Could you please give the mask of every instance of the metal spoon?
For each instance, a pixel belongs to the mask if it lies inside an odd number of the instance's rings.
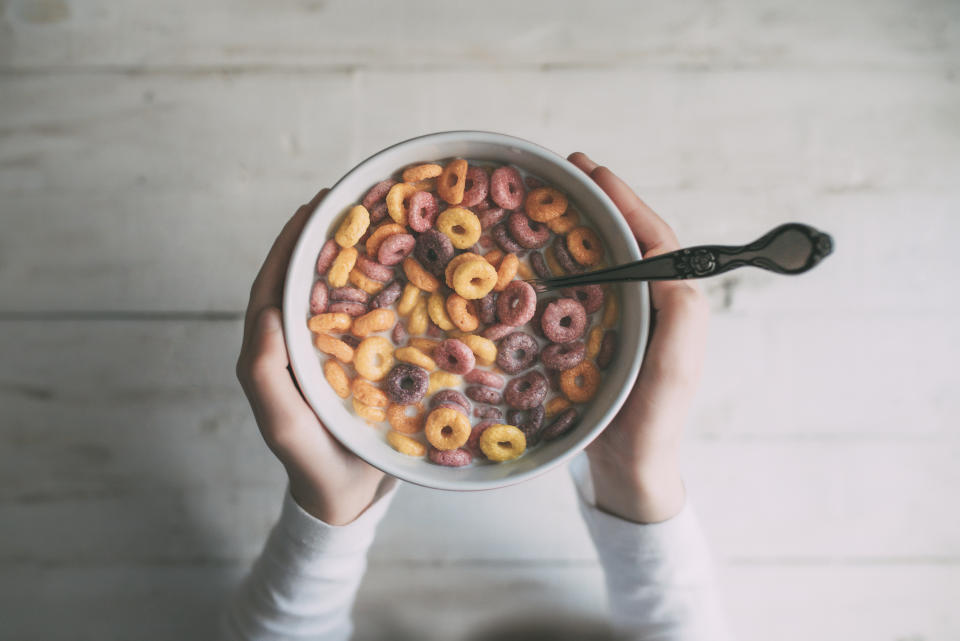
[[[830,235],[800,223],[788,223],[777,227],[752,243],[741,246],[705,245],[685,248],[643,260],[595,271],[552,278],[527,280],[538,293],[560,288],[612,282],[670,280],[711,277],[744,266],[753,266],[783,274],[800,274],[812,268],[833,251],[833,241]]]

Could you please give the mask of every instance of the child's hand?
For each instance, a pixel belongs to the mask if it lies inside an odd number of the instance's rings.
[[[247,396],[265,442],[286,468],[293,498],[308,512],[330,525],[344,525],[356,519],[371,503],[383,474],[348,451],[329,434],[300,393],[288,368],[289,363],[283,335],[280,309],[285,274],[292,249],[305,223],[328,190],[321,190],[310,203],[303,205],[287,223],[275,241],[252,287],[245,319],[243,343],[237,364],[237,376]]]
[[[636,384],[619,413],[599,437],[587,448],[599,508],[626,519],[643,523],[663,521],[677,514],[683,506],[685,496],[677,458],[681,430],[701,372],[707,331],[708,307],[698,287],[690,281],[650,282],[653,313],[651,338]],[[567,158],[591,177],[611,198],[621,211],[638,242],[645,258],[679,249],[680,245],[672,229],[660,218],[622,181],[607,168],[600,166],[578,151]]]

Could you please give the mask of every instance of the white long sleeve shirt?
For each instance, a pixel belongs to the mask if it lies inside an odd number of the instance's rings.
[[[279,519],[251,571],[227,606],[222,627],[223,639],[268,641],[294,639],[341,641],[350,638],[353,628],[350,615],[359,584],[366,568],[366,553],[395,494],[397,483],[393,478],[384,480],[372,505],[355,521],[345,526],[330,526],[303,511],[287,491]],[[605,573],[612,625],[630,638],[646,641],[724,641],[729,638],[713,582],[710,556],[694,511],[688,503],[678,515],[662,523],[641,525],[621,519],[596,509],[586,459],[582,456],[570,467],[578,489],[581,510]]]

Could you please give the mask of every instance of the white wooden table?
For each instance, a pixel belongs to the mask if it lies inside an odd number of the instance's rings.
[[[783,220],[800,219],[834,233],[837,254],[798,280],[740,270],[707,285],[715,315],[706,374],[687,438],[688,484],[714,545],[733,626],[744,640],[945,641],[960,638],[960,459],[956,240],[960,230],[960,4],[947,0],[616,2],[447,2],[6,0],[0,3],[0,639],[205,639],[221,599],[254,557],[278,511],[283,476],[259,438],[232,372],[250,280],[277,230],[297,205],[367,155],[404,137],[447,128],[483,128],[520,135],[565,153],[581,148],[622,174],[690,243],[747,241]],[[358,638],[452,639],[487,621],[548,609],[602,617],[602,579],[563,470],[511,490],[463,496],[405,487],[381,530],[357,608]]]

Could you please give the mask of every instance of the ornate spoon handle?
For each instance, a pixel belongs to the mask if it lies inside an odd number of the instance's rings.
[[[549,279],[537,279],[529,281],[539,291],[580,285],[627,281],[674,280],[714,276],[744,266],[753,266],[783,274],[800,274],[812,268],[833,251],[833,239],[827,234],[801,223],[788,223],[777,227],[752,243],[741,246],[707,245],[685,248],[648,259],[591,272]]]

